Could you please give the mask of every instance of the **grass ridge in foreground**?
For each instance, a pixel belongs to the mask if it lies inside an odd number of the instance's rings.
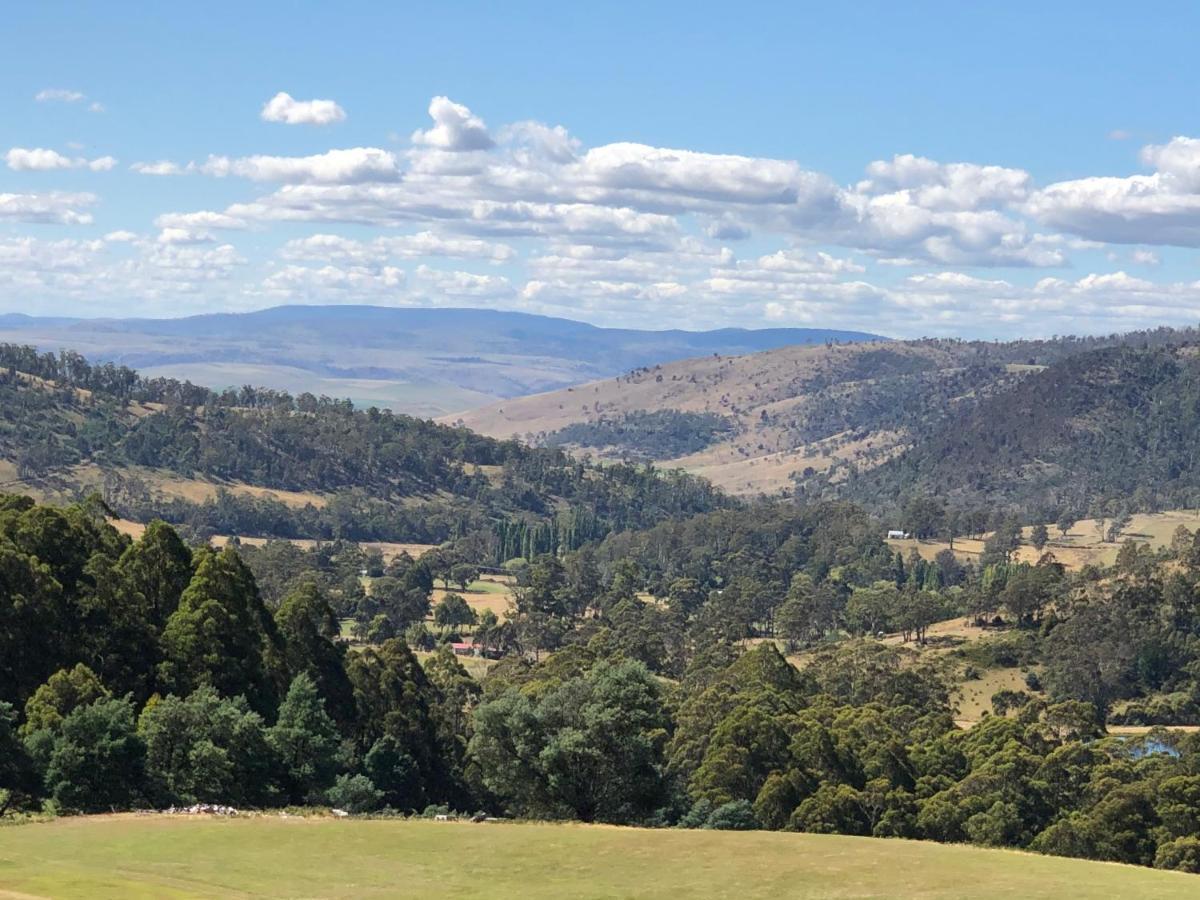
[[[636,829],[572,824],[473,824],[391,820],[345,820],[262,817],[226,820],[130,815],[73,818],[0,829],[0,896],[88,897],[334,897],[445,896],[490,898],[680,898],[923,898],[1179,898],[1200,896],[1200,876],[1015,852],[921,842],[825,835]]]

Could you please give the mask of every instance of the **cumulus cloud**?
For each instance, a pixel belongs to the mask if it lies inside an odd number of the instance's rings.
[[[293,183],[342,184],[396,180],[400,175],[397,159],[393,153],[378,148],[361,147],[346,149],[337,149],[306,157],[293,157],[258,155],[233,159],[222,156],[210,156],[206,162],[194,167],[205,174],[221,177],[233,175],[257,181],[271,181]]]
[[[336,266],[331,264],[319,267],[292,265],[282,267],[267,277],[261,285],[264,293],[275,298],[296,302],[334,303],[379,302],[391,303],[406,297],[407,274],[399,267]]]
[[[82,157],[67,157],[51,149],[37,148],[31,149],[14,147],[5,154],[5,160],[8,167],[15,171],[49,171],[67,169],[88,169],[92,171],[108,171],[116,166],[117,160],[109,155],[89,160]]]
[[[1033,184],[1029,173],[1019,169],[963,163],[943,164],[927,158],[905,154],[895,156],[891,161],[875,161],[867,166],[868,179],[858,185],[859,192],[866,194],[889,194],[906,191],[915,205],[929,210],[968,210],[1006,205],[1024,200]]]
[[[293,125],[304,124],[321,126],[343,121],[347,118],[344,111],[334,100],[318,99],[299,101],[286,92],[279,92],[263,106],[260,115],[264,121]]]
[[[1200,140],[1181,136],[1142,149],[1143,171],[1124,176],[1085,177],[1039,186],[1025,169],[971,161],[944,161],[905,153],[865,163],[862,179],[845,185],[798,162],[622,141],[588,147],[561,126],[529,121],[489,128],[468,107],[439,96],[428,107],[432,123],[403,148],[351,147],[301,156],[219,154],[195,161],[148,160],[129,167],[142,175],[201,175],[255,182],[222,186],[235,202],[210,209],[163,211],[149,235],[110,230],[98,249],[58,247],[66,259],[95,252],[98,270],[153,294],[173,279],[192,297],[242,276],[240,298],[287,298],[300,302],[450,303],[507,306],[614,322],[700,327],[731,322],[821,323],[901,334],[1041,333],[1129,328],[1161,321],[1193,321],[1200,313],[1196,286],[1097,270],[1124,263],[1141,276],[1158,263],[1158,244],[1200,245]],[[81,224],[91,220],[92,195],[0,194],[0,220]],[[14,147],[5,161],[25,170],[103,169],[116,161]],[[234,232],[254,230],[264,244],[286,225],[278,252],[261,255],[254,270],[241,261]],[[280,121],[307,121],[315,103],[280,95],[267,104]],[[1035,281],[1030,269],[1064,270]],[[209,274],[184,277],[190,267]]]
[[[199,211],[188,213],[169,213],[158,216],[155,220],[155,225],[160,228],[173,228],[193,230],[222,229],[227,230],[241,230],[248,227],[248,223],[244,220],[227,213],[211,211]]]
[[[426,257],[440,257],[504,262],[516,256],[513,248],[505,244],[467,238],[444,236],[427,230],[411,235],[378,237],[369,242],[359,241],[332,234],[315,234],[308,237],[289,241],[280,252],[282,258],[292,260],[348,260],[360,262],[380,262],[392,258],[407,259]]]
[[[153,303],[169,298],[173,311],[181,298],[202,296],[206,290],[226,290],[235,272],[247,263],[231,245],[203,248],[165,246],[138,240],[116,239],[111,234],[103,240],[44,240],[28,237],[0,238],[0,288],[11,295],[38,299],[54,296],[92,303],[104,298],[114,298],[126,303],[130,299]]]
[[[0,220],[45,224],[90,224],[93,220],[92,214],[83,210],[96,202],[96,195],[89,193],[51,192],[38,194],[30,193],[0,193]]]
[[[1175,137],[1165,145],[1148,145],[1142,149],[1140,156],[1144,163],[1154,168],[1159,172],[1170,187],[1185,191],[1195,191],[1200,185],[1200,140],[1186,137]]]
[[[487,150],[494,146],[494,141],[489,133],[483,120],[476,116],[465,106],[454,102],[444,96],[437,96],[431,101],[428,111],[435,125],[427,130],[418,130],[411,135],[413,143],[451,152]]]
[[[1200,139],[1179,136],[1162,145],[1147,145],[1139,154],[1144,164],[1153,168],[1155,172],[1124,177],[1096,176],[1054,183],[1033,194],[1025,206],[1027,213],[1045,224],[1100,242],[1200,246]]]

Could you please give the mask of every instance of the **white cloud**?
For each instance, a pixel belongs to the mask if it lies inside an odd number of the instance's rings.
[[[580,147],[580,142],[571,136],[563,126],[551,127],[535,121],[525,121],[506,127],[502,133],[502,139],[509,148],[517,161],[525,165],[534,165],[541,161],[563,164],[573,162]]]
[[[1184,137],[1176,137],[1164,145],[1148,145],[1143,148],[1140,155],[1143,162],[1168,178],[1172,187],[1187,191],[1194,191],[1200,187],[1200,139]]]
[[[196,244],[202,244],[215,242],[215,237],[211,232],[201,229],[196,229],[184,227],[167,227],[161,229],[156,241],[160,244],[173,244],[177,245]]]
[[[407,275],[403,270],[392,266],[378,268],[361,266],[340,267],[332,265],[317,267],[290,265],[280,268],[265,279],[262,286],[264,293],[275,298],[296,301],[320,303],[353,303],[357,302],[390,303],[406,299]]]
[[[1032,184],[1030,173],[1018,169],[962,163],[943,164],[927,158],[905,154],[895,156],[891,161],[873,161],[867,168],[869,179],[857,185],[859,192],[872,195],[906,191],[917,206],[932,210],[968,210],[1005,205],[1021,201],[1027,196]]]
[[[190,213],[169,213],[158,216],[155,220],[155,225],[160,228],[174,228],[192,230],[217,229],[232,230],[241,230],[248,227],[248,223],[244,220],[226,213],[211,211],[199,211]]]
[[[347,118],[344,111],[334,100],[320,99],[297,101],[285,92],[279,92],[263,106],[260,115],[264,121],[294,125],[304,124],[321,126],[343,121]]]
[[[724,215],[709,222],[705,227],[705,233],[708,237],[718,240],[743,240],[749,237],[752,232],[749,226],[745,223],[732,216]]]
[[[233,175],[257,181],[272,181],[292,183],[333,184],[351,184],[397,180],[400,176],[397,159],[393,153],[378,148],[360,147],[347,149],[337,149],[306,157],[288,157],[259,155],[234,159],[221,156],[210,156],[206,162],[195,167],[201,172],[218,177]]]
[[[350,260],[360,262],[380,262],[392,258],[407,259],[426,257],[438,257],[487,260],[493,262],[502,262],[512,259],[515,255],[513,248],[505,244],[467,238],[456,238],[425,231],[416,234],[397,236],[381,236],[369,242],[358,241],[331,234],[315,234],[308,237],[289,241],[280,252],[282,258],[292,260]]]
[[[476,116],[465,106],[454,102],[444,96],[437,96],[431,101],[428,111],[435,125],[427,130],[413,132],[412,139],[414,143],[445,151],[456,152],[486,150],[495,145],[482,119]]]
[[[38,91],[33,98],[38,102],[60,102],[71,103],[80,102],[86,99],[86,95],[81,92],[73,90],[57,88],[49,88]]]
[[[38,91],[34,96],[35,101],[43,103],[48,102],[57,102],[73,104],[87,100],[87,96],[82,92],[74,90],[58,88],[48,88]],[[90,113],[101,113],[105,111],[104,105],[98,101],[92,101],[87,108]]]
[[[37,194],[25,193],[0,193],[0,219],[31,223],[78,224],[90,224],[94,217],[82,209],[94,204],[97,198],[93,193],[50,192]]]
[[[1156,169],[1152,174],[1122,177],[1096,176],[1055,183],[1032,195],[1025,207],[1026,213],[1044,223],[1100,242],[1200,246],[1200,139],[1179,136],[1162,145],[1147,145],[1140,154],[1143,163]]]
[[[1200,245],[1200,140],[1180,136],[1141,151],[1147,171],[1122,177],[1084,177],[1039,187],[1024,169],[902,154],[868,163],[858,182],[844,185],[793,160],[660,147],[624,140],[588,148],[561,126],[526,121],[491,129],[466,107],[439,96],[429,105],[432,124],[403,149],[352,147],[299,156],[216,154],[194,162],[154,160],[133,163],[130,170],[147,175],[197,174],[256,182],[223,184],[213,193],[234,199],[209,209],[161,212],[148,234],[143,223],[104,223],[109,234],[96,251],[81,243],[36,251],[73,260],[92,254],[97,274],[63,265],[44,291],[76,291],[90,277],[99,296],[117,296],[122,277],[128,297],[163,296],[169,283],[195,299],[211,294],[222,305],[282,297],[302,302],[376,302],[507,306],[584,317],[600,322],[699,327],[736,322],[814,323],[904,334],[1009,334],[1107,330],[1200,319],[1200,287],[1092,269],[1125,264],[1142,276],[1158,263],[1158,244]],[[92,194],[0,194],[0,220],[80,224],[91,221]],[[12,148],[5,160],[25,171],[103,170],[117,161],[51,150]],[[254,245],[277,240],[283,245],[248,267],[226,235],[254,229]],[[268,103],[282,122],[323,115],[285,95]],[[1035,279],[1021,269],[1071,267],[1090,274]]]
[[[183,174],[186,170],[174,162],[166,160],[160,160],[153,162],[135,162],[130,167],[132,171],[141,174],[155,176],[171,176]]]
[[[90,160],[81,157],[69,158],[51,149],[37,148],[31,149],[14,147],[5,154],[5,160],[8,167],[15,171],[47,171],[84,168],[94,171],[108,171],[116,166],[117,160],[109,155]]]
[[[435,269],[423,264],[418,266],[415,273],[420,287],[441,297],[456,298],[472,298],[506,296],[512,292],[510,282],[504,276],[483,275],[462,271],[447,271]]]
[[[172,312],[183,297],[202,297],[207,290],[226,292],[234,274],[246,262],[230,244],[209,248],[163,246],[110,235],[104,240],[42,240],[28,237],[0,238],[0,286],[8,295],[39,301],[50,295],[89,304],[105,298],[125,303],[131,300],[154,303],[169,299]]]

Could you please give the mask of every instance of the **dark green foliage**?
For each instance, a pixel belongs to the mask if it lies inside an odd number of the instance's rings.
[[[16,711],[11,704],[0,701],[0,815],[4,814],[10,806],[21,803],[38,791],[36,770],[18,733],[17,724],[18,719]]]
[[[452,593],[446,595],[434,610],[434,621],[440,626],[451,627],[475,624],[477,617],[476,613],[460,595]]]
[[[281,648],[275,624],[262,603],[250,571],[232,548],[218,552],[208,551],[199,553],[195,573],[163,630],[161,641],[163,660],[159,667],[159,681],[166,690],[185,695],[203,685],[211,685],[224,696],[244,695],[255,710],[269,714],[277,703],[281,668]]]
[[[433,709],[440,698],[416,658],[402,640],[394,639],[350,655],[347,669],[354,691],[358,715],[354,738],[360,753],[366,755],[366,772],[378,788],[385,791],[387,804],[398,809],[422,809],[430,799],[452,796],[456,789],[450,763],[452,756],[439,740]]]
[[[327,599],[315,582],[307,581],[294,588],[275,612],[274,619],[287,671],[293,675],[306,674],[311,678],[324,702],[326,711],[343,726],[353,723],[355,715],[353,690],[345,671],[346,647],[340,641],[340,626]]]
[[[702,827],[715,830],[730,830],[743,831],[756,830],[761,827],[755,815],[753,806],[749,801],[739,800],[723,804],[712,811]]]
[[[25,722],[21,729],[27,734],[43,730],[55,732],[61,727],[62,721],[76,709],[100,700],[111,698],[111,693],[91,669],[81,663],[69,670],[64,669],[57,672],[38,688],[25,704]]]
[[[179,604],[180,598],[192,577],[192,554],[173,529],[160,520],[150,522],[142,536],[125,551],[117,562],[117,568],[124,580],[127,589],[136,592],[141,602],[142,616],[157,629],[162,629]]]
[[[1133,502],[1138,511],[1192,504],[1200,488],[1200,469],[1193,450],[1200,423],[1200,361],[1188,347],[1177,346],[1188,337],[1182,334],[1166,345],[1136,348],[1133,340],[1121,346],[1070,355],[1023,379],[1018,388],[993,392],[950,419],[918,430],[911,450],[875,470],[861,474],[847,485],[848,495],[864,499],[917,490],[935,493],[961,504],[983,501],[994,507],[1025,510],[1025,518],[1069,524],[1074,518],[1062,510],[1087,510],[1120,497]]]
[[[667,801],[662,757],[667,721],[657,685],[640,664],[599,664],[586,674],[565,680],[535,700],[515,689],[480,705],[475,714],[471,752],[481,768],[485,785],[515,814],[619,823],[644,822]]]
[[[268,744],[265,724],[258,714],[250,710],[243,698],[222,699],[211,686],[202,686],[185,699],[172,695],[151,702],[140,715],[138,731],[146,747],[146,771],[149,793],[157,804],[190,804],[199,802],[262,806],[277,799],[275,784],[281,775],[274,752]]]
[[[597,420],[569,425],[545,436],[541,443],[553,447],[568,445],[604,449],[642,460],[667,460],[698,452],[713,443],[726,438],[733,429],[734,423],[729,419],[714,413],[697,413],[667,409],[653,411],[637,410],[612,418],[602,416]]]
[[[325,710],[324,702],[313,679],[304,672],[294,678],[280,707],[277,721],[266,733],[266,741],[278,758],[283,771],[287,795],[295,802],[315,802],[332,783],[337,768],[339,744],[338,728]]]
[[[166,525],[131,549],[87,503],[58,512],[0,496],[0,542],[22,591],[4,598],[4,646],[44,675],[7,667],[0,705],[0,810],[50,801],[60,810],[94,811],[205,800],[249,806],[328,801],[352,811],[475,808],[539,817],[713,828],[769,828],[956,841],[1194,870],[1200,829],[1200,736],[1156,731],[1143,738],[1107,738],[1105,715],[1179,723],[1200,709],[1200,554],[1182,537],[1171,556],[1124,547],[1113,569],[1069,574],[1052,563],[966,566],[952,588],[943,583],[944,565],[897,557],[882,545],[878,523],[842,503],[809,508],[763,504],[742,518],[722,512],[610,539],[581,553],[535,555],[520,568],[512,621],[482,620],[475,635],[482,645],[507,651],[480,685],[447,646],[421,663],[401,639],[348,649],[340,640],[333,604],[368,615],[381,598],[360,592],[358,571],[382,571],[382,561],[341,543],[305,553],[245,551],[279,596],[272,615],[239,551],[200,549],[190,561]],[[1029,667],[1031,693],[1007,691],[995,695],[996,712],[968,730],[956,727],[947,675],[958,667]],[[888,627],[917,641],[932,618],[1003,609],[1011,630],[926,654],[869,637]],[[387,566],[388,605],[427,603],[435,574],[452,570],[456,544],[428,561],[401,557]],[[783,656],[772,635],[811,645],[800,668]],[[155,581],[155,557],[169,560],[174,577]]]
[[[378,809],[385,794],[376,788],[370,778],[361,774],[352,775],[342,774],[337,777],[334,784],[327,792],[327,799],[331,807],[353,813],[365,813]]]
[[[127,699],[101,699],[71,711],[55,731],[45,775],[46,792],[59,809],[66,811],[97,812],[126,808],[139,801],[144,783],[145,747],[136,730],[133,703]]]

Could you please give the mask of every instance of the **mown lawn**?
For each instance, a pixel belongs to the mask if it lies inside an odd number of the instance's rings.
[[[74,819],[0,828],[0,895],[95,898],[258,896],[285,897],[336,897],[619,898],[954,898],[1192,898],[1200,896],[1200,877],[1115,865],[927,843],[832,836],[630,829],[577,825],[487,824],[276,818],[221,820],[180,817],[124,815]]]

